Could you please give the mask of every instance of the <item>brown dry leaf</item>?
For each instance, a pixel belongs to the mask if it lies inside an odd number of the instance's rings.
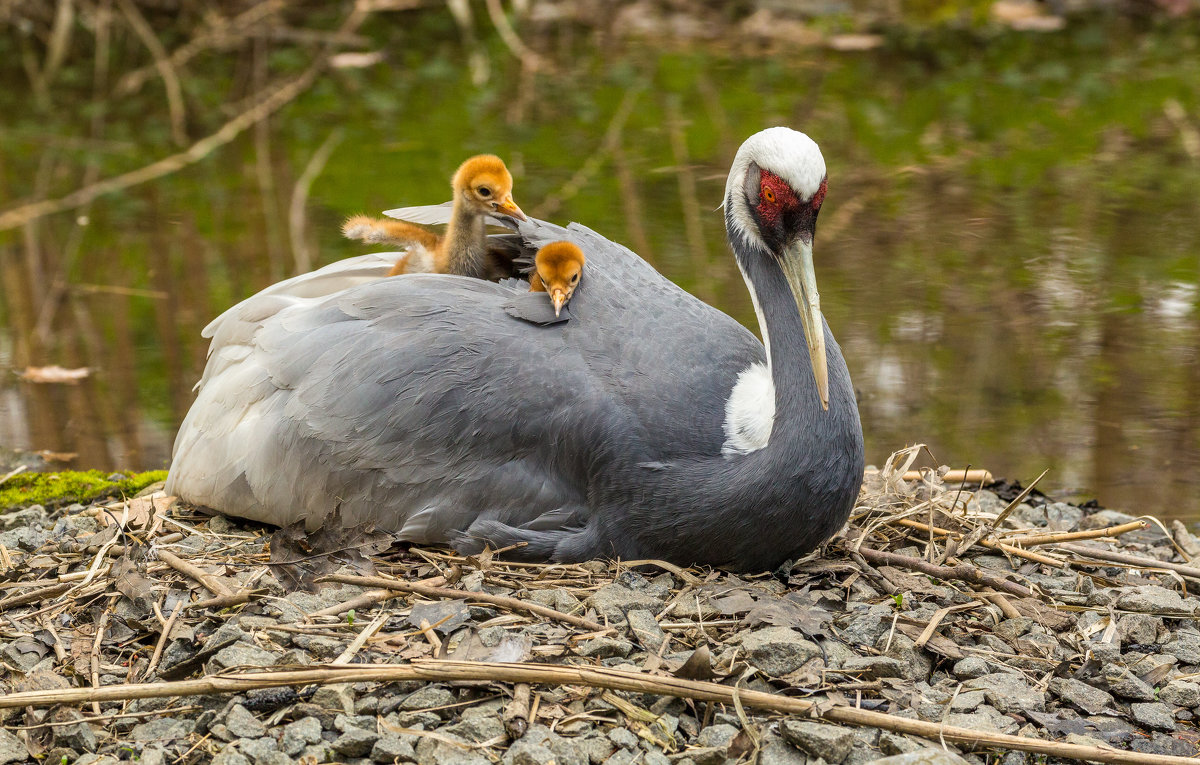
[[[713,679],[716,675],[712,667],[711,654],[707,646],[703,645],[696,648],[685,663],[673,672],[674,676],[684,679],[701,681]]]
[[[145,608],[149,608],[154,599],[154,584],[140,573],[137,564],[126,556],[113,563],[109,573],[116,589],[127,598]]]
[[[317,579],[347,566],[359,573],[370,576],[377,572],[369,556],[377,554],[391,546],[394,539],[392,535],[375,529],[372,523],[349,527],[344,525],[339,514],[334,512],[316,532],[308,533],[303,520],[282,528],[272,534],[270,540],[270,565],[275,576],[284,587],[290,591],[301,589],[315,591]]]
[[[18,373],[21,378],[28,382],[40,384],[76,384],[90,375],[90,369],[86,367],[69,369],[56,365],[36,367],[31,366],[26,368],[23,372]]]
[[[742,729],[730,740],[726,754],[727,759],[737,760],[750,753],[755,749],[755,742],[753,737],[746,729]]]
[[[149,496],[132,498],[125,503],[128,509],[126,528],[150,529],[161,523],[161,518],[165,516],[174,498],[159,494]],[[117,522],[125,511],[120,504],[109,513],[103,512],[97,514],[97,520],[101,526],[108,526]]]
[[[86,624],[76,627],[70,648],[71,665],[74,669],[74,674],[78,677],[86,678],[90,676],[90,656],[95,636],[96,624]]]
[[[775,626],[784,626],[797,629],[809,637],[822,637],[826,632],[826,626],[834,619],[831,613],[811,603],[802,602],[810,600],[807,596],[796,593],[796,598],[789,596],[781,598],[775,597],[762,599],[755,608],[746,615],[745,622],[752,627],[761,624],[769,624]]]

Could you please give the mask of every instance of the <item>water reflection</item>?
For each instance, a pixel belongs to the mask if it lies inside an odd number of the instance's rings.
[[[1050,486],[1096,496],[1105,504],[1172,517],[1199,518],[1200,318],[1196,305],[1200,243],[1200,158],[1189,155],[1180,129],[1200,127],[1200,57],[1179,54],[1196,43],[1189,29],[1120,34],[1099,22],[1047,37],[1003,36],[981,52],[973,43],[932,40],[848,56],[808,50],[768,59],[631,47],[614,52],[570,30],[547,30],[544,50],[560,50],[554,74],[532,75],[499,50],[490,50],[485,85],[474,84],[471,64],[457,62],[455,34],[435,31],[414,48],[411,30],[375,24],[362,30],[396,56],[389,66],[333,72],[283,112],[194,167],[0,236],[0,368],[16,371],[51,363],[94,370],[80,385],[31,384],[6,371],[0,382],[0,446],[76,453],[75,467],[162,467],[205,358],[200,329],[225,306],[292,272],[305,251],[317,265],[364,251],[337,236],[344,215],[445,199],[448,174],[464,156],[485,150],[504,154],[517,179],[518,197],[534,215],[582,222],[632,246],[675,280],[753,327],[753,308],[725,248],[719,202],[729,161],[739,140],[769,123],[786,123],[808,131],[822,144],[830,169],[830,192],[818,230],[816,257],[825,312],[842,345],[858,388],[870,462],[912,441],[927,442],[940,460],[1028,479],[1048,466]],[[108,176],[174,151],[162,98],[147,88],[113,114],[104,141],[79,141],[70,114],[27,114],[0,137],[0,192],[10,201],[61,195],[88,177]],[[337,129],[342,136],[311,186],[298,224],[293,202],[314,156]],[[23,81],[14,56],[0,56],[6,83]],[[22,89],[8,86],[0,100],[13,115]],[[243,74],[252,81],[263,62],[252,54]]]

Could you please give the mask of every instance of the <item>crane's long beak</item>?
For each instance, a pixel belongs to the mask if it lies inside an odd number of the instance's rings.
[[[827,358],[823,323],[812,257],[812,243],[797,239],[794,243],[785,248],[781,258],[781,265],[800,312],[810,357],[812,369],[823,409],[829,410],[829,392]]]
[[[511,196],[506,197],[496,205],[496,211],[511,216],[523,221],[527,220],[527,217],[517,205]]]

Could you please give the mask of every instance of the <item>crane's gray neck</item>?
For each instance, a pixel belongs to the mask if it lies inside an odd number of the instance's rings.
[[[862,432],[850,378],[839,347],[826,326],[830,394],[829,411],[823,411],[811,367],[802,322],[784,274],[774,258],[729,224],[730,243],[755,297],[764,336],[769,338],[770,367],[775,391],[775,418],[767,445],[750,453],[696,458],[664,465],[653,476],[639,475],[639,496],[626,501],[627,513],[636,516],[637,539],[627,541],[607,535],[608,548],[597,553],[665,557],[719,566],[736,564],[747,569],[766,570],[810,550],[838,529],[848,517],[860,487],[864,464]]]
[[[480,278],[484,278],[485,253],[486,249],[486,216],[467,205],[460,194],[456,194],[444,242],[447,256],[447,269],[451,273]]]

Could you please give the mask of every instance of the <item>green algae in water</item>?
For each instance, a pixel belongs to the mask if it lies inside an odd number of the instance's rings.
[[[24,473],[13,476],[0,486],[0,510],[35,504],[56,505],[71,502],[85,503],[102,497],[131,496],[153,483],[165,480],[168,471],[160,470],[126,474],[123,480],[109,481],[110,474],[97,470],[83,471],[63,471],[51,473]]]

